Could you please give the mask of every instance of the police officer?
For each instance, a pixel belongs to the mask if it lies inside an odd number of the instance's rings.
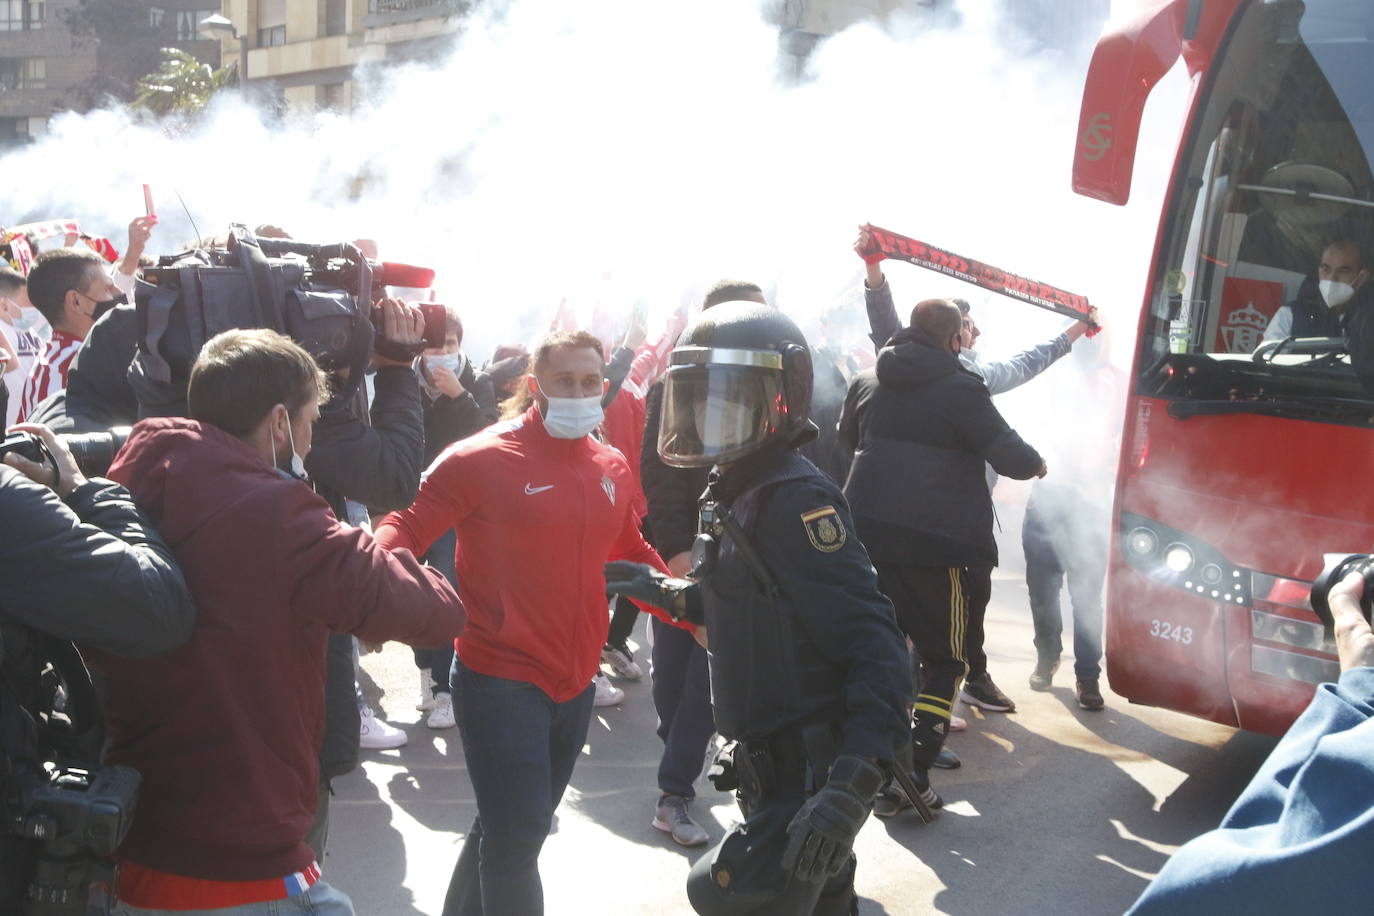
[[[847,914],[856,912],[852,844],[886,778],[884,770],[907,745],[906,710],[912,696],[907,651],[890,604],[878,590],[874,568],[858,539],[840,488],[794,449],[816,435],[809,414],[812,382],[811,354],[797,326],[777,310],[754,302],[728,302],[698,317],[673,351],[665,383],[658,449],[664,463],[679,467],[714,466],[703,499],[693,580],[671,579],[639,563],[607,564],[608,590],[658,605],[704,626],[709,634],[712,708],[719,733],[736,741],[734,758],[745,821],[693,866],[688,881],[689,902],[700,914]]]

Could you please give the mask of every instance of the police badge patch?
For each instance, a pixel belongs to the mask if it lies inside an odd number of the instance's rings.
[[[805,512],[800,516],[813,547],[821,552],[834,552],[844,546],[847,537],[845,527],[833,505]]]

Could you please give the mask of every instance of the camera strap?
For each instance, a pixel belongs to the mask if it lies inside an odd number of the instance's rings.
[[[286,332],[272,287],[270,263],[258,244],[256,237],[240,227],[236,227],[235,232],[241,262],[250,279],[250,284],[259,315],[264,326],[281,333]]]

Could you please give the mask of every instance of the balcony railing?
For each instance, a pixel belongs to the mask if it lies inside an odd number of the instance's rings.
[[[471,0],[368,0],[368,15],[365,20],[365,26],[372,27],[432,18],[447,18],[461,15],[467,12],[472,4]]]

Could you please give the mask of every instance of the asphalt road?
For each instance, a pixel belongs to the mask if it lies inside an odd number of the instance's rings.
[[[924,827],[910,815],[866,824],[857,843],[862,914],[1058,915],[1122,913],[1178,844],[1215,825],[1274,744],[1273,740],[1154,709],[1131,706],[1108,692],[1105,712],[1085,713],[1073,700],[1071,663],[1067,658],[1052,692],[1035,694],[1025,685],[1035,659],[1024,585],[1014,570],[996,576],[987,636],[991,673],[1019,705],[1015,714],[983,713],[957,704],[971,726],[949,740],[965,764],[956,771],[935,771],[933,782],[948,804],[936,823]],[[330,847],[323,871],[331,882],[352,895],[359,915],[438,914],[463,835],[476,810],[456,729],[430,730],[414,709],[418,681],[408,648],[392,644],[382,654],[364,657],[365,688],[384,718],[409,732],[409,745],[394,751],[366,752],[360,769],[335,782]],[[548,914],[690,914],[682,886],[688,866],[700,850],[683,850],[649,825],[657,795],[655,718],[647,682],[626,683],[623,706],[595,710],[588,741],[540,861]],[[732,801],[702,781],[693,811],[716,840],[738,816]],[[647,670],[647,647],[636,653]],[[634,639],[644,647],[642,621]]]

